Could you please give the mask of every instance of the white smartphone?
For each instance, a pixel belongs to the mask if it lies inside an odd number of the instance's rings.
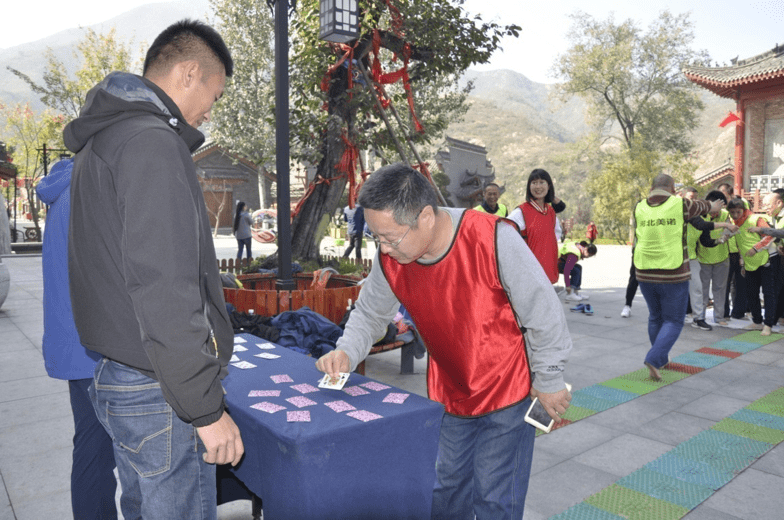
[[[538,398],[534,398],[524,418],[525,421],[546,433],[550,432],[555,422],[548,414],[543,406],[538,400]],[[566,383],[566,388],[569,393],[572,387],[569,383]]]

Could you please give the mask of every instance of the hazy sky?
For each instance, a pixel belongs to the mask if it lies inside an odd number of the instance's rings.
[[[571,23],[569,15],[579,9],[598,19],[604,19],[614,12],[616,21],[630,18],[643,28],[663,10],[668,9],[674,13],[690,12],[695,26],[696,48],[708,50],[713,60],[724,63],[737,56],[747,58],[771,49],[778,43],[784,44],[784,0],[647,0],[640,1],[618,0],[556,0],[534,1],[504,0],[466,0],[465,7],[471,14],[480,14],[486,20],[494,20],[502,24],[515,23],[523,28],[520,38],[504,40],[504,50],[493,56],[491,63],[477,68],[481,70],[504,68],[519,72],[537,82],[554,82],[549,72],[557,56],[567,49],[565,37]],[[151,0],[125,0],[118,2],[107,0],[78,0],[70,2],[47,0],[10,0],[3,8],[3,18],[14,22],[4,23],[0,36],[0,49],[40,39],[63,29],[101,22],[139,5],[149,4]]]

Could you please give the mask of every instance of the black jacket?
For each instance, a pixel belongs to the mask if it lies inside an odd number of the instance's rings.
[[[89,92],[80,116],[64,128],[65,145],[76,154],[73,170],[69,250],[69,273],[75,322],[83,345],[113,360],[129,366],[159,381],[164,397],[181,419],[199,427],[218,421],[224,408],[221,380],[227,373],[226,367],[233,350],[233,331],[225,306],[208,217],[191,154],[205,141],[202,133],[187,124],[175,103],[155,84],[137,75],[113,72]],[[217,350],[210,338],[213,332],[217,340]]]

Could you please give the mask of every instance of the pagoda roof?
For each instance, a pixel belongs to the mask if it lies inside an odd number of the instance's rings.
[[[682,70],[685,76],[690,80],[722,97],[735,98],[737,92],[749,86],[762,84],[774,80],[784,81],[784,45],[777,45],[773,49],[753,57],[742,60],[733,59],[731,66],[717,67],[685,66]]]

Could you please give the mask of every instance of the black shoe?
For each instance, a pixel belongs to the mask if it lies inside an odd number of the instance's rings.
[[[692,323],[692,327],[698,328],[702,330],[711,331],[712,327],[703,320],[696,320]]]

